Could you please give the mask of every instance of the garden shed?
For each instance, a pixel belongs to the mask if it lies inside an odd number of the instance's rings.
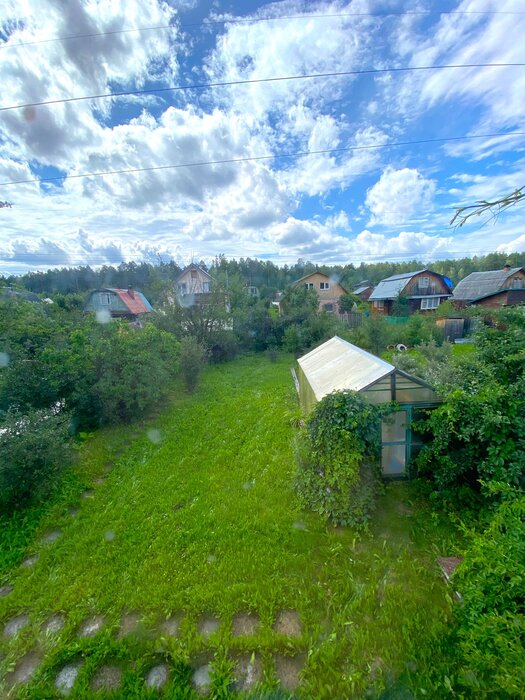
[[[384,476],[401,478],[406,476],[407,465],[421,447],[421,437],[412,431],[411,424],[423,417],[423,410],[438,405],[439,399],[432,387],[419,378],[410,375],[378,357],[336,336],[298,359],[296,386],[301,407],[307,413],[325,396],[335,391],[352,390],[360,393],[373,404],[384,404],[395,400],[399,405],[399,410],[383,419],[381,430],[382,452],[382,471]]]

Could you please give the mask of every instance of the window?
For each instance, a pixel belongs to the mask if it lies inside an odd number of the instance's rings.
[[[210,291],[210,282],[203,282],[202,286],[203,288],[203,292],[205,293],[209,293]]]
[[[178,292],[183,295],[185,295],[187,292],[187,287],[186,283],[182,283],[178,285]]]
[[[312,289],[314,288],[314,284],[312,283],[304,283],[304,286],[308,289]]]
[[[384,309],[384,300],[373,301],[373,307],[377,310],[383,311]]]
[[[99,303],[106,306],[110,305],[111,301],[111,297],[110,293],[104,292],[100,293],[99,294]]]
[[[332,303],[325,303],[323,307],[325,311],[329,313],[333,313],[334,308]]]
[[[440,298],[436,297],[431,297],[433,298],[427,298],[421,299],[421,307],[419,307],[423,310],[430,310],[435,309],[439,306],[440,302]]]
[[[514,277],[512,281],[512,288],[515,289],[522,289],[523,287],[523,280],[519,277]]]
[[[191,279],[197,279],[197,271],[195,270],[191,270]]]
[[[328,290],[329,288],[329,283],[327,282],[320,282],[320,290]]]
[[[429,277],[420,277],[418,281],[418,286],[423,289],[428,288],[430,283]]]

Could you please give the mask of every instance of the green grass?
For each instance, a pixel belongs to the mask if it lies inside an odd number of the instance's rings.
[[[274,655],[281,654],[305,659],[299,697],[322,699],[357,697],[410,697],[394,693],[430,691],[429,675],[450,613],[450,598],[435,565],[436,555],[454,553],[454,532],[432,515],[410,484],[393,484],[386,489],[369,532],[360,536],[351,530],[329,527],[318,516],[303,512],[293,490],[293,439],[298,410],[289,370],[293,358],[284,356],[276,364],[259,356],[208,369],[198,390],[192,397],[180,391],[166,411],[153,422],[100,431],[79,450],[79,463],[49,503],[12,522],[2,539],[0,582],[14,585],[13,593],[0,600],[0,629],[13,616],[27,611],[31,623],[13,639],[0,641],[0,679],[26,653],[37,648],[43,659],[36,676],[18,692],[23,698],[52,698],[55,677],[65,662],[84,659],[73,697],[93,697],[88,685],[98,665],[115,662],[123,668],[123,688],[113,697],[140,698],[157,697],[144,689],[144,673],[161,658],[172,668],[167,697],[193,698],[188,678],[198,660],[214,660],[213,697],[230,697],[232,659],[244,652],[260,654],[264,665],[263,690],[277,689]],[[280,610],[297,610],[303,624],[303,636],[290,638],[271,629]],[[261,620],[261,628],[252,638],[232,636],[231,618],[239,612],[255,612]],[[141,613],[143,634],[122,639],[117,634],[125,612]],[[91,639],[78,639],[79,624],[97,613],[105,616],[105,629]],[[41,624],[53,613],[63,613],[67,623],[58,637],[42,638]],[[197,634],[196,623],[206,613],[220,618],[220,629],[207,640]],[[161,622],[175,614],[182,619],[179,639],[162,637]],[[39,562],[31,570],[18,567],[21,558],[39,552]],[[62,533],[57,543],[41,544],[43,534],[59,527]],[[115,465],[103,484],[95,484],[109,460]],[[95,489],[92,499],[79,498],[84,486]],[[148,427],[160,432],[161,442],[147,438]],[[107,531],[115,533],[114,541],[104,539]],[[69,507],[81,508],[76,516],[69,514]]]

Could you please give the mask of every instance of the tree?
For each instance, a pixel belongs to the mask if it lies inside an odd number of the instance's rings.
[[[0,201],[0,208],[11,208],[12,206],[12,204],[10,202],[6,201]]]
[[[491,213],[489,219],[496,219],[500,213],[517,204],[525,197],[525,185],[520,188],[515,190],[511,193],[495,200],[478,200],[475,204],[457,208],[455,214],[450,223],[450,224],[460,228],[473,217],[478,217],[487,212]]]

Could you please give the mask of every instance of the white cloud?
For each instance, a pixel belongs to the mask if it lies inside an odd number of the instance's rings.
[[[431,208],[436,187],[434,180],[426,179],[417,169],[405,168],[396,170],[389,165],[383,172],[377,183],[367,191],[366,200],[366,205],[372,214],[369,225],[393,225],[405,222],[414,214]]]

